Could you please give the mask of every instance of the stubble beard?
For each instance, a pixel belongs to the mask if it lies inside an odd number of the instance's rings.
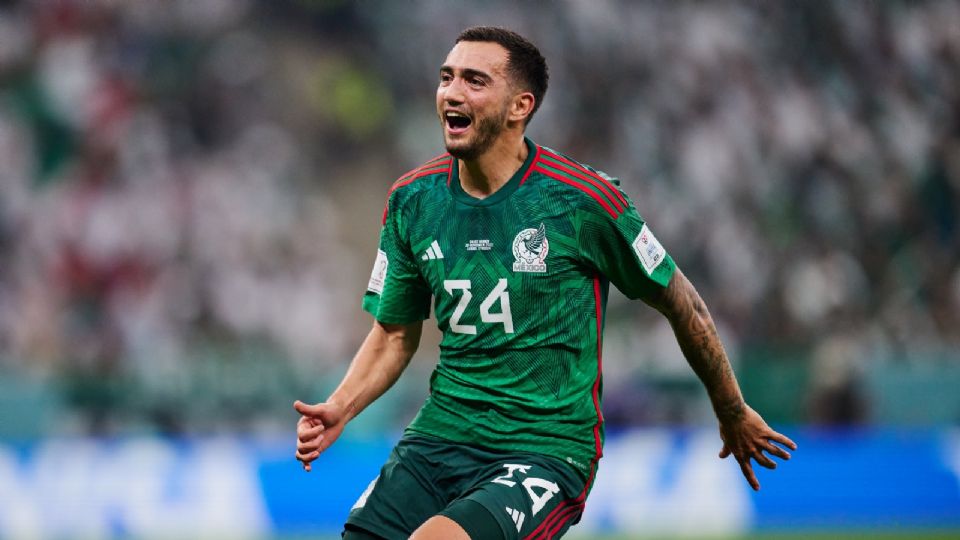
[[[475,134],[472,140],[465,141],[459,146],[452,144],[449,140],[445,141],[447,151],[456,158],[462,160],[474,160],[486,152],[492,146],[504,129],[508,112],[506,107],[498,114],[476,119],[474,124]]]

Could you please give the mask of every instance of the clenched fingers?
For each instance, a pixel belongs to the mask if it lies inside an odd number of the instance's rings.
[[[316,459],[319,455],[319,451],[304,452],[299,449],[296,453],[296,459],[300,461],[303,465],[304,470],[307,472],[311,472],[311,462]]]
[[[299,432],[299,430],[317,426],[322,424],[319,420],[308,416],[301,416],[297,423],[297,428]]]
[[[321,424],[314,426],[302,425],[298,427],[298,439],[301,443],[305,443],[317,438],[325,430],[325,426]]]
[[[299,440],[297,444],[298,452],[306,453],[307,452],[311,452],[315,450],[321,450],[321,444],[324,439],[323,435],[319,435],[312,438],[305,440]]]
[[[305,463],[305,464],[316,459],[319,456],[320,452],[316,450],[310,451],[306,451],[298,449],[296,453],[296,459]]]

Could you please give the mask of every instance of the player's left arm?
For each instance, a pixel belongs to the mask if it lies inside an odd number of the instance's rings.
[[[670,322],[681,350],[690,365],[706,388],[718,420],[723,447],[720,452],[721,459],[732,454],[740,465],[743,474],[754,490],[759,490],[760,485],[754,473],[750,459],[769,469],[776,469],[776,464],[764,451],[785,460],[790,459],[789,452],[772,443],[776,442],[796,451],[796,444],[786,436],[771,429],[759,414],[746,404],[714,323],[705,303],[690,281],[676,268],[667,287],[644,298],[647,303],[662,313]]]

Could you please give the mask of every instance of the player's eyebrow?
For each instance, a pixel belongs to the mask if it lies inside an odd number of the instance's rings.
[[[472,68],[464,68],[460,70],[463,77],[476,77],[482,79],[488,83],[493,81],[493,77],[484,71]],[[441,74],[442,73],[454,74],[455,70],[454,68],[448,65],[443,65],[440,69]]]

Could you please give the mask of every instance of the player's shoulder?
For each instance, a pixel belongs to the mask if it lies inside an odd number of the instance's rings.
[[[601,177],[608,182],[618,185],[620,180],[590,165],[556,149],[542,145],[537,146],[538,153],[537,160],[540,162],[563,167],[567,167]]]
[[[435,186],[439,183],[445,184],[450,174],[454,158],[448,153],[444,153],[429,160],[402,175],[393,182],[389,190],[390,195],[397,193],[410,193]]]
[[[545,187],[561,194],[569,200],[575,201],[576,206],[601,210],[616,219],[629,207],[629,201],[619,186],[619,180],[593,167],[549,147],[538,145],[533,171],[537,174],[538,181]]]
[[[391,208],[401,207],[418,195],[441,186],[445,189],[450,177],[454,158],[448,152],[431,159],[402,175],[392,183],[388,191],[381,221],[385,223]]]

